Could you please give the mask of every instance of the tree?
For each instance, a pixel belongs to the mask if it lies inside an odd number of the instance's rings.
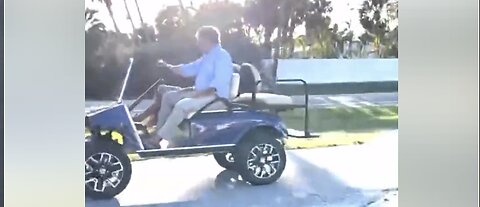
[[[398,2],[390,2],[387,0],[365,0],[359,10],[360,22],[362,26],[365,30],[365,33],[360,36],[360,40],[365,44],[372,43],[378,56],[383,57],[398,53],[398,49],[397,44],[398,40],[395,33],[397,29],[391,27],[390,23],[395,20],[398,16]]]
[[[330,5],[330,1],[324,0],[277,0],[273,1],[269,0],[251,0],[246,3],[245,23],[249,26],[254,28],[258,32],[263,32],[264,37],[263,44],[268,51],[272,50],[272,43],[271,36],[276,29],[277,34],[275,40],[275,47],[273,55],[275,60],[276,57],[287,58],[292,56],[294,51],[295,45],[294,33],[296,28],[301,25],[305,25],[307,33],[304,39],[309,48],[319,48],[323,45],[328,45],[332,43],[320,43],[329,39],[331,35],[328,31],[329,27],[329,20],[328,13],[332,11],[332,7]]]
[[[212,25],[217,27],[222,33],[243,32],[243,24],[242,17],[243,9],[241,5],[239,4],[226,1],[217,1],[219,2],[214,2],[200,5],[193,16],[191,22],[193,27],[197,28],[203,25]]]
[[[144,25],[144,21],[142,16],[141,13],[138,2],[139,1],[135,0],[135,3],[139,17],[141,24],[142,25]]]
[[[99,19],[95,16],[99,11],[91,9],[85,9],[85,18],[86,22],[85,27],[85,58],[87,66],[92,65],[98,65],[98,61],[96,61],[98,54],[97,54],[100,46],[104,40],[106,35],[107,35],[106,28],[105,24]]]
[[[123,73],[127,67],[128,63],[128,58],[132,56],[134,47],[130,38],[125,34],[115,32],[107,31],[102,19],[97,18],[98,10],[88,9],[85,10],[85,18],[86,22],[85,29],[85,74],[86,78],[85,89],[85,93],[86,97],[99,99],[112,98],[116,93],[123,78]]]
[[[227,49],[231,54],[235,62],[241,63],[248,62],[253,64],[259,66],[261,58],[261,52],[259,47],[253,43],[253,41],[247,31],[248,28],[244,27],[243,16],[244,8],[239,4],[227,1],[218,1],[200,5],[192,17],[191,26],[195,29],[203,25],[212,25],[218,27],[221,33],[223,47]]]
[[[271,38],[274,32],[278,25],[280,12],[280,0],[246,0],[245,4],[244,19],[246,26],[253,28],[257,35],[263,34],[263,38],[261,43],[265,51],[272,52],[272,43]]]
[[[297,46],[301,47],[301,54],[298,56],[301,58],[305,58],[310,57],[309,51],[307,49],[307,43],[306,36],[304,35],[300,35],[294,39],[294,45]]]
[[[335,51],[335,47],[334,30],[330,28],[331,20],[328,14],[334,9],[331,6],[331,2],[326,0],[315,0],[310,2],[308,9],[305,13],[305,28],[306,32],[307,42],[309,46],[310,52],[311,57],[318,58],[331,58],[336,57]]]
[[[132,31],[135,30],[135,26],[133,22],[133,20],[131,16],[131,14],[126,1],[128,0],[123,0],[125,9],[126,9],[127,14],[127,18],[130,22],[132,27]]]
[[[160,76],[166,77],[168,84],[191,85],[194,81],[160,71],[154,65],[159,58],[173,64],[185,63],[197,58],[202,54],[196,49],[194,35],[199,26],[210,25],[218,27],[222,36],[222,44],[230,53],[234,61],[238,63],[247,62],[259,66],[262,59],[273,57],[275,66],[278,58],[290,58],[294,57],[305,58],[354,58],[351,47],[358,46],[352,31],[348,28],[341,31],[337,24],[332,24],[329,16],[333,9],[329,0],[246,0],[245,6],[226,0],[209,1],[196,8],[183,4],[182,0],[178,0],[179,5],[166,7],[159,12],[155,20],[155,25],[145,25],[137,1],[135,2],[142,24],[136,29],[125,0],[124,4],[131,24],[134,28],[133,38],[119,32],[111,9],[111,0],[91,0],[106,5],[116,32],[107,31],[103,20],[97,18],[97,10],[85,9],[86,73],[86,95],[91,98],[105,98],[115,95],[128,64],[128,58],[133,56],[135,60],[130,86],[127,91],[127,96],[137,95]],[[395,23],[398,17],[398,2],[387,2],[387,0],[365,0],[359,12],[361,24],[366,30],[359,38],[363,44],[375,43],[378,47],[376,51],[382,57],[398,57],[398,27]],[[298,27],[305,27],[305,34],[295,37],[295,32]]]
[[[116,32],[120,32],[120,31],[118,27],[115,19],[113,15],[113,12],[111,8],[112,4],[111,0],[92,0],[92,2],[97,1],[98,1],[105,4],[106,7],[108,11],[114,26],[114,28]]]

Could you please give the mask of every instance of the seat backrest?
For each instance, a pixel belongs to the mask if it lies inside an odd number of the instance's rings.
[[[234,72],[232,78],[230,88],[230,99],[236,98],[239,92],[240,80],[240,76],[239,74]]]
[[[247,63],[243,63],[241,66],[239,74],[240,76],[239,90],[239,94],[257,92],[261,87],[261,83],[257,85],[256,86],[257,82],[261,80],[260,74],[256,68],[256,67],[252,65]]]
[[[255,81],[255,83],[258,83],[256,82],[261,81],[261,76],[259,70],[253,65],[249,63],[243,63],[245,64],[241,64],[245,67],[249,67],[254,77]],[[261,89],[261,87],[262,83],[260,82],[256,87],[257,91]]]
[[[233,63],[233,69],[235,70],[232,70],[236,73],[239,73],[241,66],[237,64]]]

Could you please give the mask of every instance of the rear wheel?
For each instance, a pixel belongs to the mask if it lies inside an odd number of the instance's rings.
[[[88,138],[85,142],[85,195],[94,199],[108,199],[112,198],[123,191],[130,181],[132,171],[130,159],[122,149],[121,145],[110,140],[104,140],[97,138]]]
[[[235,161],[234,160],[233,154],[229,152],[225,153],[214,153],[213,155],[217,163],[222,167],[228,170],[234,170],[235,165],[234,164]]]
[[[242,176],[243,180],[248,182],[253,185],[263,185],[273,183],[280,177],[284,170],[286,163],[286,154],[282,143],[278,140],[276,138],[274,134],[265,130],[256,130],[252,132],[243,140],[237,145],[234,155],[235,159],[235,170]]]

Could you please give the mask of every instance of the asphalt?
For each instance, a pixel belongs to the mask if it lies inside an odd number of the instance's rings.
[[[309,105],[312,107],[329,107],[348,106],[352,107],[367,106],[392,106],[398,104],[398,93],[366,93],[362,94],[354,94],[332,95],[315,95],[309,96]],[[292,96],[294,102],[304,104],[305,102],[305,96]]]
[[[273,184],[262,186],[252,186],[242,181],[236,172],[224,170],[216,164],[212,156],[201,156],[181,158],[163,158],[134,162],[132,179],[128,187],[114,199],[105,201],[86,200],[86,207],[181,207],[261,207],[278,206],[307,207],[319,206],[364,207],[397,206],[398,186],[397,171],[398,167],[397,152],[398,130],[384,132],[371,142],[360,145],[343,146],[300,150],[291,150],[287,152],[287,166],[281,178]]]

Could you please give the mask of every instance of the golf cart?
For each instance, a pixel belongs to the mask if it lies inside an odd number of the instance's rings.
[[[275,114],[269,113],[222,98],[216,99],[191,115],[181,125],[187,136],[178,140],[187,140],[184,144],[165,149],[145,149],[142,140],[151,136],[145,126],[133,122],[130,111],[134,107],[126,105],[123,98],[133,64],[132,57],[127,71],[118,100],[110,105],[87,113],[85,117],[85,127],[92,134],[85,139],[85,192],[87,196],[96,199],[106,199],[111,198],[123,191],[129,183],[132,171],[131,162],[127,154],[135,153],[142,158],[190,155],[194,154],[213,153],[215,159],[220,166],[238,172],[243,180],[253,185],[260,185],[269,184],[276,181],[282,174],[286,164],[286,156],[284,148],[284,140],[287,136],[287,128],[279,117]],[[232,99],[236,96],[240,78],[238,74],[234,74],[232,82]],[[209,106],[221,102],[226,107],[222,110],[210,110]],[[138,104],[139,100],[158,83],[158,81],[136,100],[133,105]]]

